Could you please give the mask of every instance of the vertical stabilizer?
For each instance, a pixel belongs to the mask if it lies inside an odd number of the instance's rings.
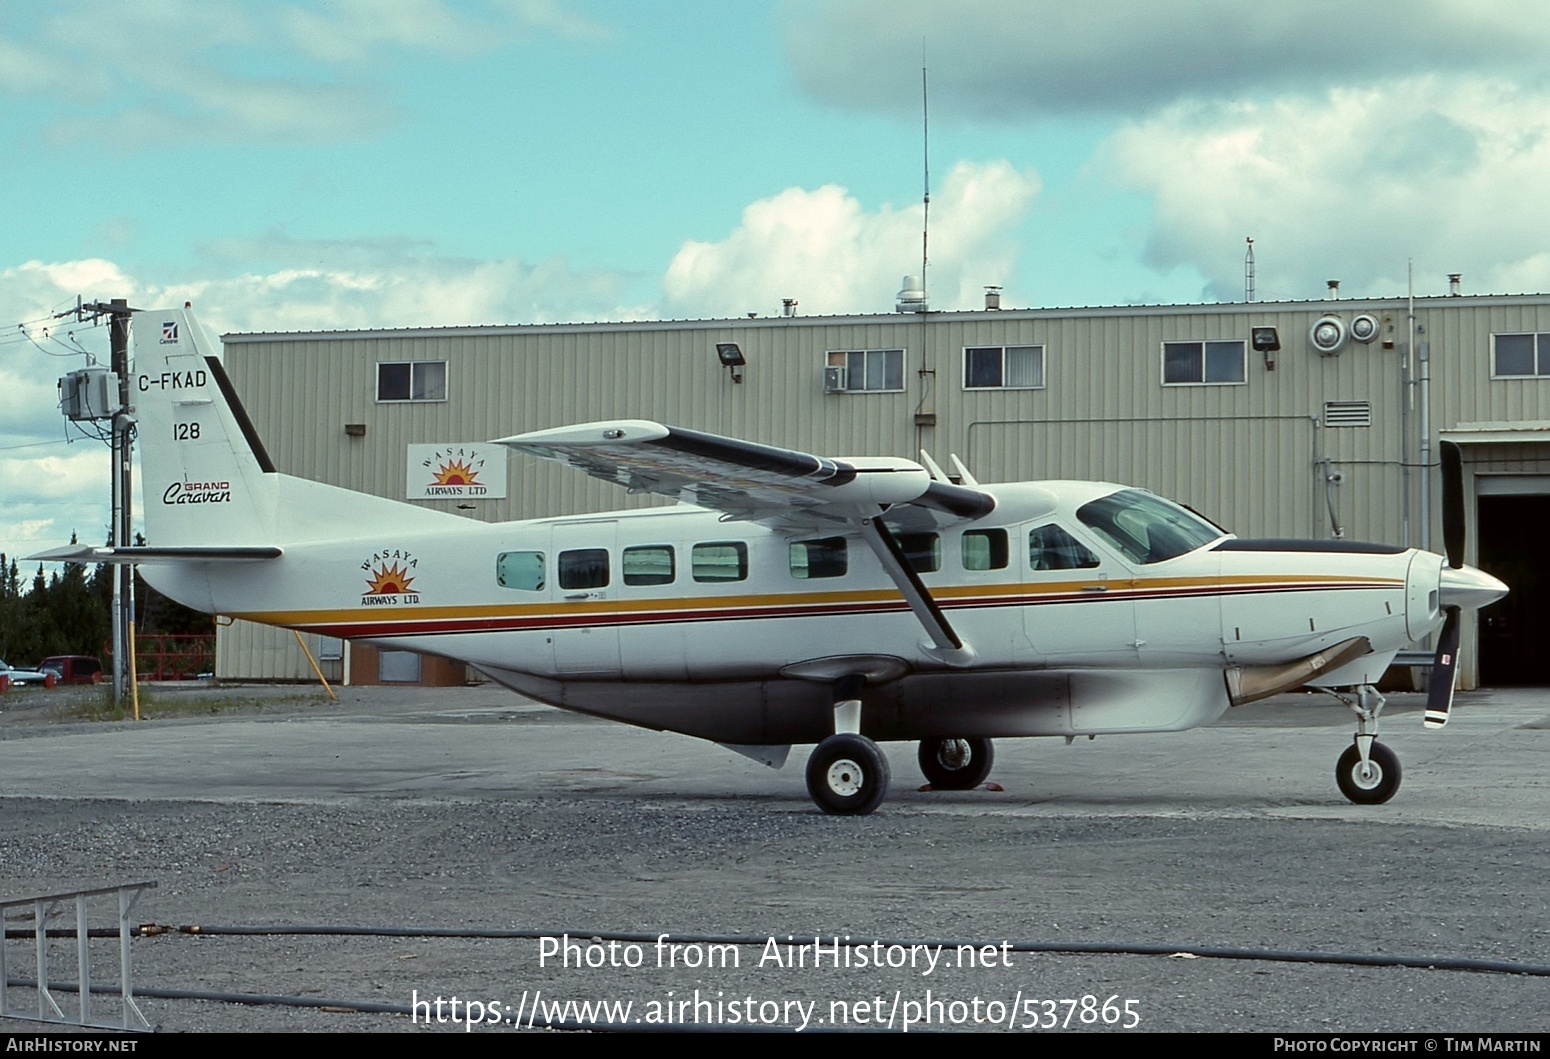
[[[196,544],[249,545],[271,543],[276,539],[275,500],[278,476],[224,372],[220,348],[186,308],[135,312],[132,323],[134,350],[131,389],[141,463],[146,543],[160,547]]]

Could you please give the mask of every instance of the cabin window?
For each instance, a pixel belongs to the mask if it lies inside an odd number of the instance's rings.
[[[1044,385],[1044,348],[1041,344],[1020,346],[970,347],[964,349],[964,387],[968,389],[1042,389]]]
[[[814,579],[839,577],[845,575],[848,566],[847,543],[844,537],[832,537],[820,539],[794,542],[790,545],[790,571],[792,576],[799,579]]]
[[[1143,490],[1129,489],[1092,501],[1078,509],[1077,518],[1135,563],[1150,564],[1177,557],[1220,539],[1224,534],[1216,527],[1181,507]]]
[[[904,387],[904,349],[882,349],[878,350],[859,350],[829,351],[826,355],[826,367],[843,369],[843,375],[836,389],[843,392],[881,392],[902,391]]]
[[[606,587],[609,583],[609,552],[605,549],[577,549],[559,553],[558,572],[560,587],[564,589],[589,589]]]
[[[963,568],[968,571],[983,571],[1007,568],[1010,554],[1007,530],[1003,529],[970,530],[963,534],[961,542],[961,553]]]
[[[1244,384],[1246,380],[1246,343],[1242,340],[1223,341],[1183,341],[1163,343],[1163,385],[1221,385]]]
[[[695,582],[710,583],[744,581],[748,575],[748,561],[747,546],[743,541],[702,543],[693,545],[691,557],[692,576]]]
[[[909,564],[918,573],[936,572],[941,566],[941,546],[939,534],[934,533],[896,533],[895,539]]]
[[[1061,527],[1053,523],[1032,529],[1029,535],[1029,559],[1030,569],[1036,571],[1089,569],[1100,566],[1099,558]]]
[[[1550,377],[1550,333],[1525,334],[1501,334],[1492,336],[1492,378],[1519,378]]]
[[[377,401],[384,402],[446,401],[447,397],[447,363],[443,361],[378,363]]]
[[[675,577],[675,557],[673,547],[665,545],[630,547],[623,550],[621,565],[623,581],[627,585],[661,585],[673,583]]]
[[[545,553],[538,551],[514,551],[500,553],[496,560],[496,576],[498,585],[504,588],[526,591],[541,591],[545,586]]]

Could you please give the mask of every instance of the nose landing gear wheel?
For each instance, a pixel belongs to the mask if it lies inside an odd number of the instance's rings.
[[[1401,770],[1397,755],[1386,746],[1374,741],[1369,748],[1369,764],[1364,768],[1357,746],[1352,745],[1342,753],[1337,763],[1336,774],[1337,783],[1341,791],[1351,802],[1359,804],[1381,804],[1392,798],[1400,786]]]
[[[993,745],[991,740],[983,738],[937,739],[923,740],[919,745],[918,762],[922,773],[932,787],[939,790],[968,790],[977,787],[987,779],[993,765]]]
[[[806,779],[809,792],[815,803],[827,813],[839,815],[864,815],[873,812],[885,797],[890,777],[889,762],[874,741],[861,735],[845,733],[831,736],[819,744],[810,757],[806,769]]]

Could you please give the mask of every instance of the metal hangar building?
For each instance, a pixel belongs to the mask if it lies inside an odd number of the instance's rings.
[[[1512,295],[1001,310],[989,294],[985,310],[864,315],[403,329],[223,335],[228,371],[276,465],[285,472],[490,521],[616,510],[644,502],[570,469],[504,452],[488,440],[530,430],[609,418],[649,419],[828,456],[929,454],[945,468],[954,453],[980,482],[1064,478],[1136,484],[1186,504],[1242,537],[1347,537],[1442,551],[1438,444],[1454,440],[1463,450],[1471,562],[1505,580],[1513,594],[1463,627],[1462,685],[1550,682],[1537,658],[1550,570],[1537,556],[1539,528],[1550,524],[1550,295]],[[237,622],[219,629],[217,676],[244,679],[311,680],[309,664],[289,633]],[[461,664],[309,637],[331,680],[448,683],[466,679]]]

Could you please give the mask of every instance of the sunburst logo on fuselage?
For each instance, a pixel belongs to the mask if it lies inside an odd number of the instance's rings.
[[[374,576],[368,578],[368,594],[400,594],[408,592],[415,577],[409,576],[408,571],[396,564],[382,566],[374,571]]]
[[[418,560],[408,552],[400,549],[393,549],[377,553],[361,564],[367,588],[362,597],[362,605],[372,606],[419,603],[420,595],[413,587]]]

